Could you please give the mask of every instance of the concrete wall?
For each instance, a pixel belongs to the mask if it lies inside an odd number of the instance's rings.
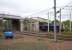
[[[20,20],[20,31],[23,32],[24,30],[24,26],[23,21],[25,20]]]
[[[39,22],[35,20],[31,19],[27,19],[30,21],[26,23],[24,23],[24,31],[31,32],[36,32],[34,33],[39,32]],[[28,30],[25,30],[25,26],[27,29]]]

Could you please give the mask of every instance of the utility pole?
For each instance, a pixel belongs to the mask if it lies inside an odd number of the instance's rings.
[[[57,41],[56,37],[57,39],[56,34],[56,0],[54,0],[54,41]]]
[[[48,13],[48,34],[49,32],[49,11]]]
[[[70,33],[71,31],[71,11],[72,9],[70,9]]]
[[[60,10],[60,28],[59,31],[61,35],[61,25],[62,27],[61,18],[61,7]]]

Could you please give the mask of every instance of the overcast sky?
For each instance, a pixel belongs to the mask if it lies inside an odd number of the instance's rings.
[[[0,0],[0,11],[1,13],[5,13],[9,14],[7,13],[11,14],[15,14],[23,16],[33,15],[32,14],[39,16],[36,14],[34,14],[40,11],[48,9],[54,6],[52,5],[54,4],[53,1],[55,0]],[[62,7],[66,5],[72,1],[70,0],[57,0],[57,7]],[[43,16],[47,14],[42,12],[40,14],[42,13],[43,15]],[[47,17],[48,16],[44,17],[47,18]]]

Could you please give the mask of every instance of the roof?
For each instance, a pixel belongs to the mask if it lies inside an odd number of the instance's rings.
[[[48,19],[46,19],[39,17],[33,17],[31,18],[40,22],[48,22]]]
[[[15,15],[5,14],[0,14],[1,19],[2,18],[6,18],[17,19],[25,19],[20,16]]]

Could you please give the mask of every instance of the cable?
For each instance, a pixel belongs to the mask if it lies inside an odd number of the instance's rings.
[[[47,9],[37,12],[33,14],[29,15],[30,16],[37,14],[39,14],[43,12],[47,11],[53,8],[54,7]]]
[[[47,9],[37,12],[33,14],[29,15],[30,16],[37,14],[39,14],[43,12],[49,11],[51,9],[55,7],[53,7],[48,9]],[[69,5],[70,3],[71,5],[72,0],[71,2],[61,8],[63,9]],[[56,8],[60,8],[62,7],[58,7]]]
[[[69,4],[72,4],[72,1],[66,5],[62,7],[58,7],[56,8],[60,8],[64,9],[66,6],[67,8]]]

